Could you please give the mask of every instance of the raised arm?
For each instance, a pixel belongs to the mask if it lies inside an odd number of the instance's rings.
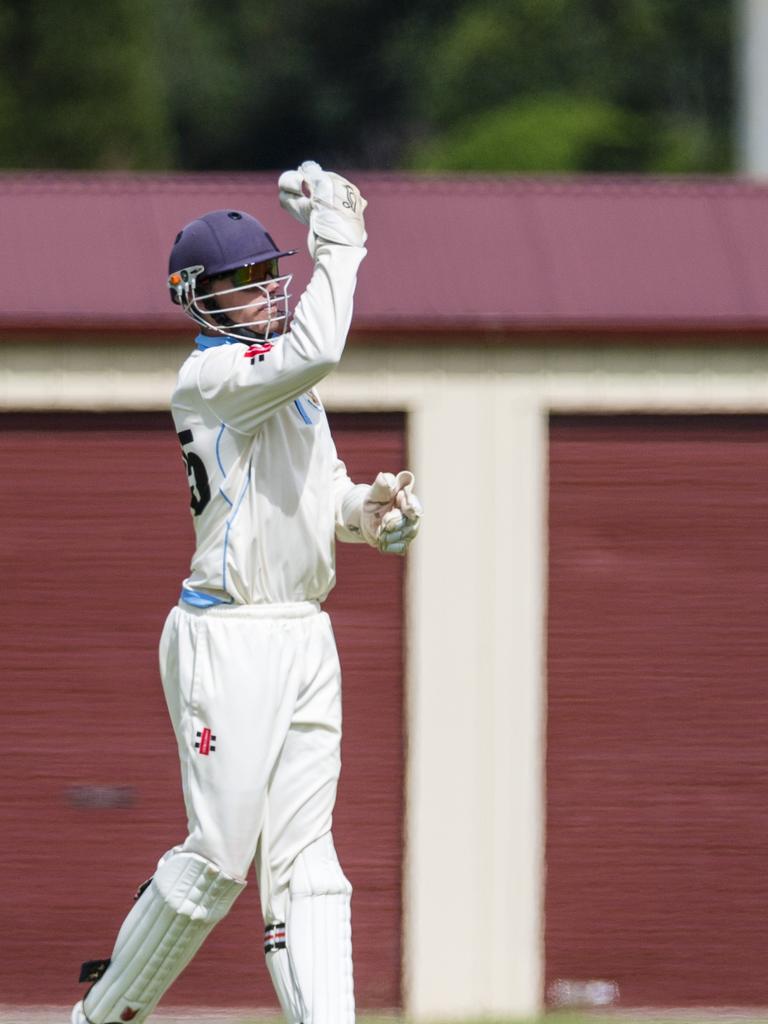
[[[337,364],[343,352],[351,320],[358,267],[366,255],[363,211],[367,204],[354,185],[338,175],[325,171],[311,161],[281,176],[279,184],[281,205],[309,227],[308,247],[314,261],[314,273],[295,310],[290,330],[284,336],[245,348],[236,344],[210,348],[200,360],[197,383],[202,396],[218,418],[241,432],[252,433],[278,407],[293,400],[325,377]]]

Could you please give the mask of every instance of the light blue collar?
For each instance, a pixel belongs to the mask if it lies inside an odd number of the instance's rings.
[[[249,344],[245,340],[222,335],[211,336],[207,336],[201,333],[195,338],[195,344],[199,350],[205,350],[209,348],[222,345],[243,344],[247,346]],[[254,336],[254,343],[258,344],[260,340]],[[275,333],[269,336],[272,338],[280,337]]]
[[[223,335],[207,336],[201,333],[196,337],[195,342],[198,349],[203,350],[220,345],[243,344],[242,340]]]

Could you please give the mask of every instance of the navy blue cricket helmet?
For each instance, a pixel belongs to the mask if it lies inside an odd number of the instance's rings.
[[[169,259],[169,276],[191,266],[203,266],[203,276],[210,277],[238,267],[295,254],[296,250],[280,250],[271,236],[257,219],[246,213],[234,210],[217,210],[208,213],[186,225],[176,236]]]
[[[259,326],[237,323],[227,314],[245,307],[236,305],[220,310],[211,291],[210,280],[241,268],[274,261],[274,272],[270,274],[270,279],[281,283],[283,309],[280,317],[283,331],[288,318],[287,287],[292,275],[278,276],[277,259],[295,254],[296,250],[281,250],[259,220],[242,211],[222,209],[210,212],[190,222],[177,234],[170,253],[168,283],[172,302],[181,305],[186,313],[199,324],[215,331],[248,340],[261,334],[261,321],[255,321]],[[230,288],[225,294],[230,295],[250,285]]]

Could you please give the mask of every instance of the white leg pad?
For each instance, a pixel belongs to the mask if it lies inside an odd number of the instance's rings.
[[[351,937],[351,886],[341,870],[331,836],[327,834],[303,850],[296,859],[291,877],[284,949],[267,952],[267,963],[288,1024],[354,1024],[355,1014]]]
[[[279,923],[265,928],[265,953],[267,966],[286,1021],[290,1024],[303,1024],[308,1018],[308,1011],[303,999],[292,957],[285,941],[286,925]]]
[[[82,1010],[82,1001],[75,1005],[72,1011],[70,1024],[88,1024],[86,1019]]]
[[[151,883],[129,913],[118,934],[110,965],[83,1000],[82,1009],[89,1024],[120,1024],[125,1021],[141,1024],[156,1005],[164,993],[192,958],[215,925],[226,915],[246,884],[227,875],[211,862],[193,853],[175,853],[161,863]]]

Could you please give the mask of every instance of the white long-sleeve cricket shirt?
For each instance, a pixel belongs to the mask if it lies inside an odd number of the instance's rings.
[[[358,541],[359,535],[346,529],[341,503],[348,509],[355,486],[338,458],[322,404],[314,388],[340,361],[351,319],[357,272],[366,249],[318,241],[313,275],[296,308],[289,332],[279,338],[250,346],[237,339],[198,337],[198,346],[182,365],[172,400],[172,413],[187,469],[196,542],[190,574],[183,584],[182,599],[200,606],[217,603],[260,604],[325,599],[335,582],[334,539]]]

